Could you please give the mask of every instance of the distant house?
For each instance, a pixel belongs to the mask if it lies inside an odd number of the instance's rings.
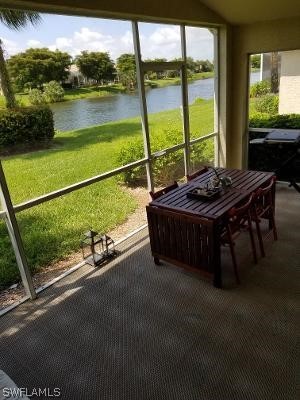
[[[75,87],[87,85],[93,85],[97,83],[95,80],[86,78],[79,70],[79,68],[75,65],[77,64],[72,64],[69,69],[69,74],[68,78],[64,81],[64,84],[67,84],[71,85]]]
[[[295,113],[300,114],[300,50],[296,50],[292,51],[285,51],[281,53],[281,70],[279,90],[279,114],[286,114]]]

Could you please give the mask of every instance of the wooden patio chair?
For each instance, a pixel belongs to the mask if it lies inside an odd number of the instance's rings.
[[[251,215],[251,209],[254,195],[252,193],[247,202],[238,208],[234,207],[228,212],[225,224],[223,231],[221,235],[221,244],[225,245],[229,245],[233,264],[234,271],[237,283],[239,284],[240,282],[238,271],[237,260],[235,252],[235,243],[236,239],[245,227],[249,232],[250,239],[254,261],[257,264],[257,256],[252,226]]]
[[[274,187],[276,181],[276,177],[273,177],[269,185],[258,189],[255,194],[254,197],[253,205],[251,214],[256,226],[256,228],[258,239],[261,255],[263,258],[265,255],[264,245],[263,242],[263,237],[260,225],[262,219],[267,219],[269,223],[269,232],[273,231],[274,240],[278,240],[277,230],[275,220],[275,214],[274,197],[273,193]]]
[[[205,166],[201,168],[192,174],[190,174],[186,175],[187,181],[190,181],[195,178],[199,176],[208,171],[208,167]]]
[[[177,181],[174,181],[174,183],[162,189],[155,192],[151,191],[149,193],[152,199],[153,200],[154,200],[171,191],[178,187],[178,185]]]

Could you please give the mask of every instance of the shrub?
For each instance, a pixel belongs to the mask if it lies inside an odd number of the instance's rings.
[[[190,156],[190,161],[192,170],[196,170],[202,166],[205,165],[211,165],[214,159],[214,139],[208,139],[210,140],[203,141],[196,144],[191,147]]]
[[[44,95],[42,91],[38,89],[31,89],[28,95],[29,102],[33,105],[41,105],[46,103],[46,100]]]
[[[177,179],[180,177],[184,176],[184,162],[183,151],[178,150],[172,153],[167,154],[158,158],[156,158],[153,164],[153,175],[156,185],[160,186],[164,186]]]
[[[198,97],[197,97],[192,104],[195,105],[199,105],[205,103],[206,100],[202,98]]]
[[[265,95],[271,93],[271,85],[269,81],[265,80],[259,82],[257,82],[250,86],[250,97],[260,97]]]
[[[9,147],[17,145],[26,145],[41,142],[47,142],[53,138],[54,134],[54,129],[53,114],[49,107],[45,106],[33,106],[31,107],[21,108],[12,110],[8,109],[2,110],[0,112],[0,149],[1,151]]]
[[[157,80],[158,78],[157,73],[155,72],[151,72],[153,71],[147,73],[148,80]]]
[[[44,88],[44,92],[38,89],[31,89],[28,95],[29,101],[32,105],[42,105],[42,104],[58,102],[63,101],[64,97],[64,90],[60,84],[58,82],[54,81],[50,81],[49,83],[45,83],[43,86]]]
[[[44,84],[44,96],[47,102],[50,103],[63,101],[64,97],[64,90],[60,84],[56,81],[51,81],[48,83]]]
[[[264,96],[260,98],[259,98],[255,104],[255,107],[258,112],[272,114],[272,115],[277,114],[278,114],[279,100],[279,96],[274,94],[268,94]]]
[[[136,138],[128,142],[121,148],[117,158],[118,164],[125,165],[140,159],[144,158],[144,150],[143,143],[141,138]],[[131,185],[135,184],[136,185],[141,184],[141,185],[145,184],[146,180],[145,171],[145,166],[140,166],[133,169],[126,171],[122,175],[125,183]]]
[[[257,114],[253,114],[249,121],[249,126],[255,128],[272,128],[293,129],[300,129],[300,114],[295,114],[271,115],[259,113],[255,113]]]
[[[180,76],[179,72],[176,70],[167,70],[165,74],[165,77],[168,78],[176,78]]]
[[[179,150],[165,155],[155,159],[153,163],[153,175],[157,185],[165,185],[179,176],[184,176],[183,150]],[[144,157],[144,152],[143,143],[141,138],[136,138],[123,146],[120,150],[118,157],[118,163],[124,165],[128,164]],[[182,142],[182,132],[175,129],[159,131],[152,135],[152,152],[167,148],[177,143]],[[210,141],[204,141],[192,146],[190,155],[192,168],[195,169],[200,165],[207,163],[213,159],[214,155],[213,143]],[[144,166],[140,166],[128,171],[124,172],[123,177],[125,183],[131,186],[134,186],[146,183],[146,175]]]

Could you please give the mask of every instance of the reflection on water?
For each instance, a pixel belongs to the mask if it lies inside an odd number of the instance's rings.
[[[62,131],[82,128],[105,123],[138,115],[139,105],[138,96],[126,94],[123,95],[119,94],[114,96],[102,98],[83,99],[53,104],[51,108],[54,113],[55,128]]]
[[[62,131],[77,129],[132,117],[140,116],[140,106],[138,92],[130,94],[119,94],[103,98],[82,99],[78,100],[52,104],[50,108],[54,111],[55,128]],[[177,108],[181,106],[181,85],[173,85],[160,88],[150,89],[146,90],[147,108],[149,113],[153,113]],[[190,103],[193,103],[196,98],[211,99],[214,93],[214,78],[199,80],[189,83],[188,94]],[[259,80],[259,72],[251,74],[251,80],[255,81]]]
[[[55,128],[62,131],[83,128],[88,126],[97,125],[104,123],[132,117],[140,116],[140,106],[138,92],[130,94],[119,94],[103,98],[82,99],[78,100],[52,104],[50,108],[54,111]],[[146,91],[147,109],[149,113],[153,113],[177,108],[181,106],[181,85],[173,85],[161,88],[149,89]],[[213,98],[213,79],[206,79],[193,82],[189,86],[189,100],[191,104],[197,97],[208,99]]]

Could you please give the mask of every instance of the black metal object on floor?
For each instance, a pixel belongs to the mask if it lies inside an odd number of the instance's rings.
[[[274,129],[263,137],[250,140],[249,153],[249,168],[263,170],[274,171],[279,180],[285,180],[289,182],[291,187],[293,187],[300,193],[300,187],[298,183],[300,180],[300,130],[290,129]]]
[[[106,234],[102,235],[92,230],[89,230],[84,234],[80,244],[82,251],[82,255],[88,264],[95,266],[99,266],[107,260],[113,258],[117,254],[115,249],[114,240]]]

